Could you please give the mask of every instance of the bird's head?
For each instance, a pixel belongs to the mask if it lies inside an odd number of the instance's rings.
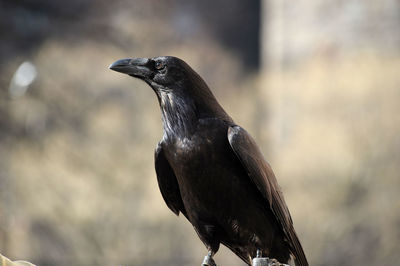
[[[123,73],[142,80],[151,86],[157,95],[166,125],[174,125],[188,124],[182,120],[187,121],[202,117],[220,117],[226,120],[230,120],[229,117],[218,103],[205,82],[189,65],[182,60],[178,58],[170,56],[163,56],[151,58],[138,58],[122,59],[113,63],[108,67],[112,70]]]
[[[188,81],[189,77],[195,73],[184,61],[178,58],[170,56],[160,56],[162,57],[146,58],[132,58],[117,60],[108,67],[112,70],[123,73],[142,80],[149,84],[156,91],[160,90],[173,92],[184,86],[183,84]]]

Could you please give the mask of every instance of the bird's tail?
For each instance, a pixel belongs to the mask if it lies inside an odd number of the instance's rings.
[[[291,235],[293,247],[292,246],[293,250],[294,261],[296,266],[307,266],[309,265],[302,247],[296,233],[293,230],[293,234],[295,235]]]

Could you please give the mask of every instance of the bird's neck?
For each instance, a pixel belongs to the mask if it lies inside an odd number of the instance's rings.
[[[171,93],[161,92],[159,96],[159,102],[161,110],[164,135],[169,138],[188,138],[192,135],[196,128],[197,119],[198,119],[196,112],[196,106],[194,102],[190,99],[182,99],[179,97],[177,97]]]
[[[158,96],[162,117],[164,136],[171,139],[178,138],[182,139],[191,137],[195,132],[197,128],[199,119],[210,118],[218,118],[222,120],[231,121],[231,119],[222,108],[213,96],[209,98],[200,100],[198,97],[192,97],[180,95],[175,95],[172,93],[161,91]]]

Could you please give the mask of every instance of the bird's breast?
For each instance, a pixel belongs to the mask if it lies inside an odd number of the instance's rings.
[[[178,175],[184,175],[190,168],[190,173],[186,173],[194,177],[202,177],[201,173],[210,168],[217,165],[223,163],[228,160],[231,154],[231,149],[225,133],[227,131],[218,132],[222,130],[214,130],[210,129],[208,135],[205,131],[198,134],[195,134],[190,137],[176,138],[171,142],[168,149],[169,153],[167,156],[170,163]]]
[[[248,175],[230,146],[227,136],[227,128],[210,127],[189,138],[178,138],[166,144],[166,156],[174,172],[178,182],[179,188],[188,218],[195,227],[201,229],[204,224],[222,228],[225,235],[220,236],[222,240],[254,243],[259,243],[261,239],[272,239],[272,231],[265,230],[273,227],[265,214],[265,203],[261,195],[249,180]],[[260,229],[255,228],[256,223],[266,225]]]
[[[226,135],[227,129],[214,128],[209,128],[205,131],[200,131],[201,133],[193,135],[191,138],[179,138],[169,142],[166,156],[174,172],[178,182],[182,198],[186,207],[204,214],[212,209],[221,209],[226,202],[233,202],[230,195],[234,194],[232,188],[239,188],[238,182],[241,182],[243,172],[241,168],[240,163],[231,149]]]

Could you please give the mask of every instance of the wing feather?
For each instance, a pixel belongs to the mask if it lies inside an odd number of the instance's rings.
[[[178,216],[181,211],[186,217],[186,212],[184,206],[181,196],[178,183],[175,175],[171,167],[164,154],[161,143],[159,143],[155,151],[155,168],[157,176],[158,185],[164,200],[169,208]]]
[[[231,126],[228,130],[228,140],[233,150],[247,172],[250,179],[256,186],[263,196],[274,214],[283,231],[290,246],[295,259],[296,265],[303,266],[308,265],[304,252],[293,227],[293,222],[283,196],[281,189],[278,184],[271,167],[264,158],[253,138],[245,130],[239,126]]]

